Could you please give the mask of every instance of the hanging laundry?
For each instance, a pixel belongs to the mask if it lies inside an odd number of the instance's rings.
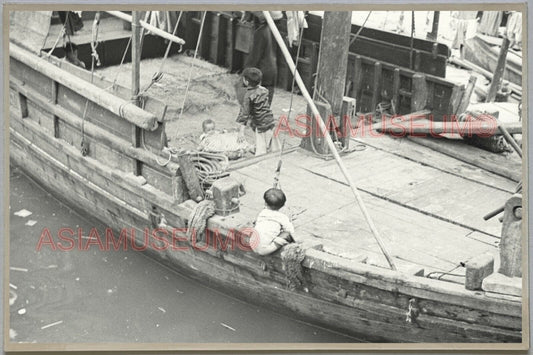
[[[290,47],[297,44],[299,39],[299,35],[301,27],[299,26],[303,25],[303,28],[308,28],[308,25],[305,19],[305,15],[303,11],[286,11],[287,21],[287,28],[289,44]]]

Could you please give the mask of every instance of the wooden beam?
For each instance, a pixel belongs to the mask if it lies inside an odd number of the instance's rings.
[[[432,31],[427,34],[427,39],[429,40],[436,41],[438,37],[438,31],[440,16],[440,11],[434,11],[432,27]]]
[[[400,104],[399,102],[400,98],[399,94],[400,86],[400,70],[399,68],[395,68],[393,72],[393,78],[392,99],[392,109],[393,109],[392,113],[395,114],[399,113]]]
[[[428,91],[425,74],[416,73],[412,78],[412,86],[411,107],[411,111],[415,112],[423,110],[426,107]]]
[[[139,100],[138,96],[140,88],[140,71],[141,49],[141,37],[140,14],[138,11],[133,11],[132,16],[132,36],[131,47],[132,69],[132,81],[131,90],[132,100],[136,106],[139,106]],[[132,136],[131,141],[134,148],[140,148],[141,132],[140,128],[133,124],[131,128],[132,132]],[[138,176],[142,174],[142,164],[138,159],[133,159],[133,164],[132,168],[134,176]]]
[[[149,165],[155,167],[159,166],[157,160],[162,158],[142,148],[135,148],[127,141],[118,137],[107,130],[88,121],[85,121],[84,128],[86,135],[100,141],[111,149],[113,149],[131,158],[140,160]],[[82,118],[63,108],[61,106],[52,104],[49,99],[34,89],[28,87],[28,85],[23,85],[18,79],[10,78],[10,86],[19,91],[45,110],[51,113],[75,128],[81,131],[82,122]],[[170,162],[165,166],[160,169],[171,172],[172,174],[176,174],[179,167],[175,162]]]
[[[330,103],[332,109],[333,115],[338,116],[341,111],[345,85],[348,60],[349,44],[349,39],[351,27],[351,12],[341,11],[338,12],[326,11],[323,18],[319,55],[320,61],[317,68],[317,79],[316,84],[320,94]]]
[[[63,70],[45,60],[34,55],[13,43],[10,43],[10,56],[46,76],[56,81],[60,84],[74,91],[107,110],[142,128],[149,130],[155,130],[157,127],[157,117],[131,104],[131,102],[121,99],[115,95],[90,83],[80,79],[74,75]]]
[[[493,102],[500,87],[503,79],[503,75],[505,70],[506,59],[509,47],[510,41],[508,38],[504,38],[502,44],[501,49],[499,55],[497,64],[493,79],[486,98],[486,102]]]
[[[372,95],[371,104],[372,112],[375,112],[381,96],[381,87],[382,67],[381,62],[377,61],[374,65],[374,71],[372,87]]]
[[[470,103],[471,96],[474,91],[477,78],[475,75],[471,75],[468,83],[459,105],[456,113],[459,115],[465,112],[467,109]]]
[[[182,45],[186,44],[184,40],[178,37],[151,25],[144,21],[140,19],[140,25],[145,29],[154,34],[173,42]],[[105,11],[108,13],[116,17],[128,22],[133,22],[133,17],[120,11]]]

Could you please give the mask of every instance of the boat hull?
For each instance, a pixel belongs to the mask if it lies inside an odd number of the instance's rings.
[[[212,217],[208,223],[209,231],[217,231],[227,238],[219,242],[233,243],[228,247],[207,242],[195,242],[182,237],[173,238],[173,229],[185,227],[189,216],[196,203],[189,200],[179,167],[157,165],[154,154],[139,147],[132,147],[127,135],[114,137],[112,129],[104,130],[97,124],[124,124],[128,119],[112,113],[113,107],[98,103],[95,95],[92,100],[97,107],[85,117],[80,117],[89,93],[68,91],[70,73],[65,69],[63,78],[50,77],[52,70],[44,60],[39,59],[39,73],[21,59],[30,59],[15,49],[12,53],[10,80],[10,159],[34,179],[71,206],[100,220],[116,232],[127,228],[135,230],[135,243],[137,247],[147,246],[144,231],[160,228],[159,219],[163,213],[167,221],[166,232],[145,250],[160,261],[187,275],[251,302],[290,314],[296,318],[354,336],[356,341],[456,343],[521,342],[521,299],[490,296],[480,292],[465,291],[462,286],[393,271],[334,256],[321,251],[319,246],[305,248],[304,275],[307,289],[289,289],[279,253],[262,257],[234,245],[242,233],[238,231],[246,222],[240,214],[230,218]],[[82,155],[79,148],[82,122],[91,147],[87,156]],[[420,313],[415,322],[406,321],[410,300],[418,301]],[[46,88],[53,88],[50,101],[46,99]],[[31,79],[27,73],[35,73]]]

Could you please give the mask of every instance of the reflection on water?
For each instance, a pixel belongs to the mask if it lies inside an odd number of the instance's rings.
[[[53,250],[51,245],[43,244],[41,250],[35,250],[44,228],[49,228],[57,244],[57,231],[63,227],[88,231],[94,226],[103,231],[103,226],[88,216],[81,216],[60,202],[33,182],[16,167],[10,166],[10,304],[10,337],[13,342],[146,342],[312,342],[356,342],[357,340],[292,320],[269,310],[245,303],[225,295],[164,267],[140,253],[132,251],[100,251],[94,246],[87,251],[73,250],[69,251]],[[32,214],[16,213],[24,209]]]

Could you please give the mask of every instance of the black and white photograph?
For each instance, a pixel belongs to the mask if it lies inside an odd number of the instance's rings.
[[[5,157],[6,278],[4,340],[5,350],[211,349],[215,350],[352,349],[425,349],[429,343],[433,349],[526,350],[529,346],[527,227],[527,70],[527,11],[525,3],[433,5],[420,6],[232,5],[4,5]]]

